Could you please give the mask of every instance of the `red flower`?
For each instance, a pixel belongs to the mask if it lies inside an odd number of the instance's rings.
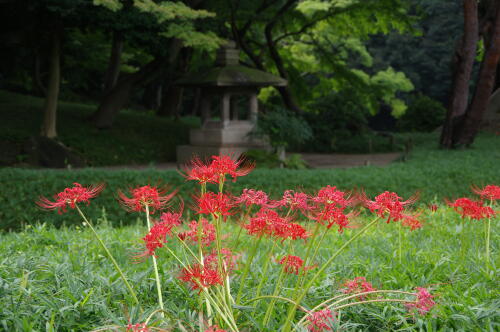
[[[462,218],[467,217],[478,220],[485,218],[490,218],[495,215],[495,211],[489,207],[483,206],[483,202],[473,201],[468,198],[458,198],[454,203],[447,203],[457,211],[457,212],[461,214]]]
[[[242,194],[236,198],[235,203],[239,204],[244,203],[248,207],[251,205],[258,205],[262,207],[272,208],[277,206],[277,203],[270,203],[268,196],[265,192],[261,191],[257,191],[253,189],[243,189]]]
[[[406,205],[412,204],[417,200],[418,196],[416,195],[412,197],[406,201],[401,201],[401,197],[399,197],[396,193],[392,192],[385,191],[385,192],[375,197],[375,201],[369,201],[363,193],[361,198],[364,203],[370,210],[372,212],[376,211],[377,215],[383,217],[388,214],[387,224],[391,221],[398,221],[404,218],[403,212]]]
[[[370,282],[367,282],[365,277],[357,277],[352,280],[349,280],[345,282],[343,286],[346,287],[343,291],[346,294],[353,294],[367,292],[376,290],[375,289]],[[362,295],[358,297],[362,300],[367,297]]]
[[[407,309],[411,310],[412,309],[417,309],[419,314],[423,315],[427,313],[435,304],[433,300],[434,296],[431,295],[426,288],[417,287],[417,295],[416,293],[417,298],[415,302],[416,303],[412,303],[406,304]]]
[[[181,217],[182,219],[182,213],[178,213],[167,212],[160,214],[160,221],[165,223],[170,226],[171,226],[171,228],[178,226],[182,224]]]
[[[481,189],[480,189],[474,186],[472,187],[472,191],[477,194],[480,195],[481,199],[490,200],[499,200],[500,198],[500,187],[495,185],[488,185]]]
[[[420,215],[420,213],[419,213],[415,215],[411,215],[403,214],[402,221],[402,225],[405,226],[410,227],[411,232],[412,231],[422,227],[422,226],[421,222],[417,219]]]
[[[348,193],[340,191],[334,186],[332,187],[328,185],[319,190],[317,195],[311,199],[316,203],[321,203],[327,205],[336,205],[342,208],[349,206],[353,203],[353,199],[348,197],[349,195]]]
[[[76,203],[84,202],[90,204],[90,199],[95,197],[104,189],[105,185],[101,184],[85,187],[80,184],[75,182],[73,188],[66,188],[61,192],[55,195],[54,196],[55,201],[53,202],[43,196],[41,196],[36,204],[43,208],[52,210],[54,209],[58,209],[58,213],[61,214],[66,211],[67,206],[73,209],[76,207]]]
[[[184,268],[181,273],[179,279],[190,284],[191,288],[194,290],[199,289],[201,293],[203,288],[205,288],[219,284],[220,285],[224,284],[222,278],[217,271],[217,269],[213,269],[207,266],[201,266],[200,264],[196,264],[188,268]]]
[[[300,192],[296,192],[292,190],[286,190],[283,195],[282,199],[277,203],[281,206],[289,206],[292,210],[296,210],[298,209],[304,211],[308,211],[311,207],[308,205],[309,197],[307,194]]]
[[[225,218],[233,214],[229,211],[233,206],[231,199],[231,197],[223,193],[217,193],[209,192],[196,199],[198,207],[197,214],[210,214],[216,218],[220,215]]]
[[[328,308],[323,310],[312,313],[307,316],[307,319],[310,323],[307,330],[314,332],[331,331],[331,323],[334,319],[334,313]]]
[[[204,164],[198,157],[194,157],[191,161],[189,167],[185,171],[184,177],[188,180],[197,180],[200,184],[213,183],[217,183],[219,179],[217,174],[215,173],[214,168],[210,165]]]
[[[145,243],[146,248],[146,252],[141,256],[147,255],[151,256],[155,255],[156,248],[161,248],[167,242],[166,235],[171,235],[171,231],[174,226],[175,225],[167,221],[163,221],[153,225],[147,235],[142,239]]]
[[[211,245],[215,239],[215,225],[211,224],[204,218],[203,218],[198,222],[194,220],[189,224],[190,231],[184,232],[178,235],[183,239],[188,238],[192,241],[197,243],[199,241],[198,232],[200,226],[200,235],[202,244],[207,247]]]
[[[349,219],[348,215],[344,214],[344,209],[337,207],[333,205],[328,205],[319,209],[311,218],[322,224],[326,222],[326,226],[329,230],[335,224],[339,226],[338,232],[342,233],[344,228],[348,227]]]
[[[288,255],[284,257],[279,261],[279,264],[284,265],[285,272],[292,274],[292,273],[297,275],[299,274],[299,270],[303,267],[304,262],[300,257],[291,255]]]
[[[141,323],[133,324],[129,323],[126,327],[126,332],[149,332],[149,330],[146,325],[145,323]]]
[[[205,330],[205,332],[226,332],[226,330],[221,329],[217,326],[219,325],[214,325]]]
[[[212,162],[210,166],[218,177],[218,181],[224,179],[226,175],[230,175],[233,179],[234,182],[237,177],[244,176],[248,174],[252,171],[255,166],[253,163],[248,163],[239,169],[238,169],[244,161],[244,159],[240,159],[235,161],[229,156],[220,155],[222,156],[212,156]]]
[[[242,226],[247,230],[249,235],[261,236],[265,235],[284,239],[288,238],[297,239],[306,239],[309,235],[301,225],[289,222],[289,219],[281,217],[276,211],[264,208],[255,214],[255,216],[251,218],[249,224]]]
[[[227,248],[221,248],[222,261],[224,265],[224,270],[227,275],[235,268],[236,262],[238,256],[233,254],[231,250]],[[218,258],[217,251],[214,249],[211,253],[204,258],[204,265],[209,267],[209,268],[217,270],[218,268]]]
[[[129,190],[132,194],[132,198],[127,197],[123,192],[119,191],[118,193],[120,202],[124,205],[127,210],[140,212],[145,210],[146,205],[150,210],[150,214],[153,214],[156,210],[160,210],[165,207],[172,198],[176,193],[178,191],[174,191],[167,195],[163,195],[166,193],[166,189],[160,189],[147,185]]]

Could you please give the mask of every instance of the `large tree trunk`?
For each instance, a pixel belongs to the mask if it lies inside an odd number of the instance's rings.
[[[57,30],[52,33],[51,40],[50,63],[48,84],[44,107],[44,116],[40,134],[42,137],[53,138],[57,137],[56,126],[56,116],[60,84],[60,56],[61,40],[60,31]]]
[[[289,77],[284,65],[283,61],[277,49],[277,46],[273,38],[272,31],[274,27],[277,23],[281,16],[289,10],[296,4],[296,0],[288,0],[280,9],[272,20],[266,25],[265,30],[265,35],[268,48],[271,56],[281,77],[289,81]],[[281,95],[284,103],[287,108],[295,112],[300,113],[304,112],[296,102],[291,90],[289,86],[285,86],[283,87],[278,87],[277,89]]]
[[[113,34],[112,44],[110,56],[108,66],[105,77],[103,90],[105,94],[109,92],[116,84],[118,80],[120,72],[121,58],[123,47],[123,42],[124,42],[122,34],[120,32],[114,31]]]
[[[100,129],[110,128],[114,121],[116,114],[128,103],[131,92],[133,88],[140,84],[144,84],[156,78],[159,73],[159,70],[165,61],[163,58],[158,58],[145,65],[137,72],[124,77],[118,81],[115,87],[104,96],[96,112],[93,114],[92,119],[96,127]],[[170,54],[166,60],[169,64],[176,59],[182,46],[181,40],[173,39],[170,44]]]
[[[467,109],[469,92],[469,82],[471,78],[472,70],[476,52],[479,31],[478,22],[478,9],[477,0],[464,0],[464,33],[461,41],[456,49],[453,60],[454,64],[454,72],[453,83],[445,121],[441,135],[440,143],[443,148],[453,148],[453,138],[456,134],[457,128],[459,124],[462,120]]]
[[[489,38],[484,38],[486,50],[479,74],[474,96],[471,104],[466,114],[460,133],[456,140],[455,145],[463,145],[468,146],[472,144],[479,130],[482,119],[487,109],[488,103],[494,87],[497,70],[500,58],[500,5],[497,5],[495,18],[489,29],[491,33]],[[489,43],[485,43],[489,39]]]

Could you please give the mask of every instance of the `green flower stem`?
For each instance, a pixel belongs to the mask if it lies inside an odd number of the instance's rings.
[[[487,268],[489,268],[490,262],[490,241],[491,223],[491,218],[488,218],[487,224],[486,239],[486,262]]]
[[[378,221],[379,217],[377,217],[371,222],[363,228],[356,234],[350,239],[343,244],[323,265],[310,280],[303,289],[299,296],[297,298],[295,302],[300,304],[306,295],[308,291],[312,286],[318,277],[320,277],[325,270],[344,249],[365,232]],[[295,314],[297,307],[296,305],[290,307],[286,318],[284,324],[285,324],[282,330],[284,332],[289,332],[291,328],[291,322]]]
[[[250,250],[248,259],[245,264],[242,275],[241,280],[236,299],[236,304],[240,304],[240,302],[242,295],[243,290],[246,283],[246,279],[251,265],[257,250],[261,241],[263,237],[261,235],[255,242],[254,240],[254,245]]]
[[[264,267],[262,272],[260,281],[258,285],[256,293],[256,297],[259,297],[263,286],[265,281],[267,280],[267,272],[272,256],[273,253],[276,246],[277,241],[274,241],[271,249],[268,253],[267,257],[264,263]],[[259,304],[257,303],[259,302],[255,303],[255,307]]]
[[[269,322],[272,313],[276,302],[276,298],[273,298],[266,312],[263,322],[263,326],[266,327]],[[274,297],[278,296],[278,295],[284,275],[285,268],[285,264],[283,264],[282,268],[275,286],[275,288],[272,295]]]
[[[307,246],[306,253],[304,260],[304,266],[306,266],[310,263],[309,257],[313,244],[318,232],[321,225],[321,224],[317,222],[310,240]],[[296,283],[296,285],[294,289],[293,294],[295,294],[300,286],[302,286],[303,280],[304,282],[305,276],[307,271],[303,271],[305,272],[301,274],[300,275]]]
[[[403,263],[402,262],[402,221],[399,221],[399,225],[398,229],[399,233],[398,242],[399,242],[398,255],[399,264]]]
[[[164,307],[162,297],[160,280],[156,258],[153,254],[152,258],[155,275],[157,289],[158,299],[159,305],[161,310],[164,310]],[[146,203],[145,206],[145,210],[148,229],[148,232],[151,228],[151,225],[149,213],[149,207]],[[164,315],[162,311],[160,316],[164,317]]]
[[[111,260],[115,268],[118,272],[121,278],[125,284],[130,294],[133,298],[136,304],[139,304],[139,301],[136,295],[136,294],[127,280],[125,276],[112,255],[100,237],[93,227],[89,220],[87,220],[87,219],[80,209],[78,205],[75,204],[75,206],[81,216],[85,222],[90,228],[96,237],[101,246],[104,250],[109,259]]]

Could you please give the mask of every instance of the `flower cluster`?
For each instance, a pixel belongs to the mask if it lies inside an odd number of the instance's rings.
[[[95,197],[103,190],[105,186],[104,184],[100,184],[92,186],[84,187],[80,184],[75,182],[73,187],[69,188],[66,188],[61,192],[55,195],[54,196],[55,201],[51,201],[42,195],[37,203],[40,207],[51,210],[58,209],[58,213],[61,214],[67,211],[67,207],[68,205],[71,209],[75,209],[77,203],[83,202],[89,204],[90,204],[90,199]]]
[[[414,196],[406,201],[402,201],[402,198],[395,193],[386,191],[385,192],[375,197],[375,200],[373,201],[368,200],[365,196],[362,196],[362,200],[365,204],[368,209],[372,212],[376,212],[379,217],[383,217],[387,214],[387,224],[391,221],[399,221],[407,217],[404,213],[403,214],[405,206],[413,204],[417,200],[417,196]]]
[[[307,316],[307,320],[309,321],[308,330],[314,332],[321,332],[326,330],[330,331],[332,330],[331,325],[331,321],[333,321],[335,317],[334,313],[328,308],[323,310],[311,313]]]
[[[263,208],[255,214],[255,216],[251,218],[249,224],[245,224],[243,227],[247,230],[249,235],[261,236],[266,235],[271,237],[280,238],[283,240],[287,238],[296,239],[306,239],[309,235],[305,229],[301,225],[290,222],[288,218],[281,217],[276,211]]]
[[[453,207],[457,212],[461,214],[462,218],[468,217],[472,219],[479,220],[485,218],[490,218],[495,215],[495,211],[490,207],[484,206],[482,201],[474,201],[467,198],[459,198],[454,202],[449,204],[449,206]]]
[[[299,274],[299,270],[307,270],[313,268],[313,266],[307,267],[304,266],[304,262],[300,257],[291,255],[288,255],[284,257],[279,261],[279,264],[284,265],[284,269],[286,273],[294,274],[298,275]]]
[[[223,193],[217,193],[209,192],[204,194],[200,197],[196,198],[197,204],[197,214],[207,214],[211,215],[215,218],[218,218],[219,216],[223,216],[224,220],[233,213],[229,210],[234,206],[234,204],[230,196]]]
[[[353,200],[348,193],[339,190],[334,186],[326,186],[318,191],[317,195],[312,198],[313,206],[309,208],[312,214],[312,219],[324,225],[329,229],[334,225],[339,226],[338,230],[341,234],[344,228],[348,227],[349,219],[353,214],[346,214],[345,209],[353,203]]]
[[[175,195],[176,191],[166,194],[167,190],[166,188],[159,188],[148,185],[145,186],[138,187],[129,190],[132,196],[131,198],[127,197],[123,192],[119,191],[118,194],[120,201],[124,206],[128,210],[137,212],[146,211],[146,208],[148,208],[151,215],[157,210],[162,210],[167,204]]]
[[[197,289],[201,292],[205,288],[216,285],[223,285],[223,280],[221,276],[217,270],[208,265],[203,266],[199,264],[196,264],[190,267],[182,269],[179,279],[189,284],[193,290]]]
[[[352,280],[348,280],[342,285],[346,288],[342,290],[346,294],[354,294],[367,292],[374,291],[375,289],[370,282],[367,282],[365,277],[356,277]],[[362,295],[357,298],[360,298],[361,300],[366,298],[367,297]]]
[[[221,253],[223,265],[223,269],[225,272],[227,274],[234,270],[238,256],[234,254],[230,249],[226,248],[221,248]],[[211,253],[204,258],[204,265],[212,269],[217,269],[218,261],[218,255],[216,250],[214,249]]]
[[[188,239],[196,243],[201,240],[202,244],[207,247],[211,245],[215,240],[215,226],[207,221],[205,218],[201,218],[198,222],[193,220],[188,226],[190,230],[185,232],[179,233],[179,237],[183,240]]]
[[[257,205],[261,207],[269,208],[273,208],[278,206],[278,202],[273,202],[269,200],[268,195],[264,192],[259,190],[259,191],[252,189],[244,189],[241,195],[235,199],[235,204],[243,204],[247,207],[253,205]]]
[[[306,193],[298,192],[291,190],[286,190],[283,195],[282,200],[278,201],[278,205],[288,207],[292,210],[300,210],[303,212],[308,211],[311,207],[308,205],[309,197]]]
[[[189,166],[186,170],[184,175],[186,179],[198,181],[201,184],[212,183],[216,184],[217,183],[224,182],[226,175],[232,176],[233,182],[238,177],[244,176],[251,172],[255,165],[251,163],[245,163],[244,159],[234,160],[229,156],[224,155],[220,156],[212,156],[210,164],[205,164],[198,158],[194,158]]]
[[[417,298],[415,302],[416,303],[412,303],[406,304],[406,306],[409,310],[413,309],[417,310],[419,314],[423,315],[430,311],[431,308],[435,305],[435,301],[433,300],[434,296],[431,295],[426,288],[417,287]]]
[[[478,195],[479,195],[482,200],[489,200],[491,201],[496,200],[500,200],[500,186],[492,185],[488,185],[481,189],[474,187],[473,186],[472,191]]]

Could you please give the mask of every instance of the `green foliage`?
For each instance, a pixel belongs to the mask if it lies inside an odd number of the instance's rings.
[[[480,186],[500,183],[500,176],[497,170],[497,166],[500,155],[499,137],[482,135],[475,143],[475,148],[465,151],[446,151],[438,149],[435,143],[437,139],[435,135],[428,134],[412,135],[415,147],[408,161],[404,163],[395,163],[385,167],[367,167],[348,169],[296,170],[284,169],[274,170],[258,169],[234,183],[228,183],[230,193],[238,195],[244,187],[267,191],[273,199],[280,197],[285,189],[300,188],[310,193],[328,184],[335,185],[344,190],[364,188],[370,196],[385,190],[396,191],[401,197],[409,197],[419,190],[422,204],[444,199],[470,195],[470,186],[474,184]],[[95,221],[100,215],[102,206],[107,210],[110,224],[117,225],[127,225],[135,222],[135,216],[128,214],[121,208],[116,200],[116,191],[139,185],[162,183],[178,189],[186,204],[190,204],[191,195],[194,191],[194,183],[185,181],[176,170],[117,170],[89,169],[65,171],[61,170],[29,170],[4,168],[0,170],[0,182],[3,186],[0,192],[0,229],[18,229],[23,224],[31,224],[37,222],[45,222],[56,225],[80,223],[79,218],[72,214],[59,215],[38,209],[34,203],[40,195],[49,197],[76,182],[86,185],[102,182],[107,184],[106,188],[93,204],[85,208],[87,214]]]
[[[256,128],[253,134],[257,136],[268,136],[270,143],[273,147],[280,147],[299,146],[311,138],[312,134],[311,130],[307,123],[301,118],[282,108],[276,108],[265,113],[260,114]]]
[[[147,114],[130,111],[123,111],[117,116],[116,126],[109,130],[103,131],[95,129],[87,119],[95,110],[96,106],[72,103],[59,102],[58,132],[60,140],[66,145],[83,154],[91,166],[103,166],[133,164],[146,164],[158,162],[175,161],[175,146],[188,143],[189,129],[199,126],[199,120],[194,118],[184,118],[179,120],[164,118],[160,118]],[[41,119],[40,110],[43,104],[43,99],[0,91],[0,113],[4,120],[0,126],[0,139],[21,146],[26,139],[38,133]]]
[[[261,169],[266,168],[279,168],[282,163],[279,159],[276,153],[271,152],[263,150],[249,150],[245,152],[245,159],[251,161],[255,163],[257,168]],[[305,162],[300,154],[290,154],[284,159],[283,166],[288,169],[307,169],[308,167],[307,163]]]
[[[408,110],[398,121],[398,126],[402,131],[427,132],[433,131],[442,124],[445,118],[446,110],[441,103],[431,98],[424,95],[417,95],[411,99]]]

